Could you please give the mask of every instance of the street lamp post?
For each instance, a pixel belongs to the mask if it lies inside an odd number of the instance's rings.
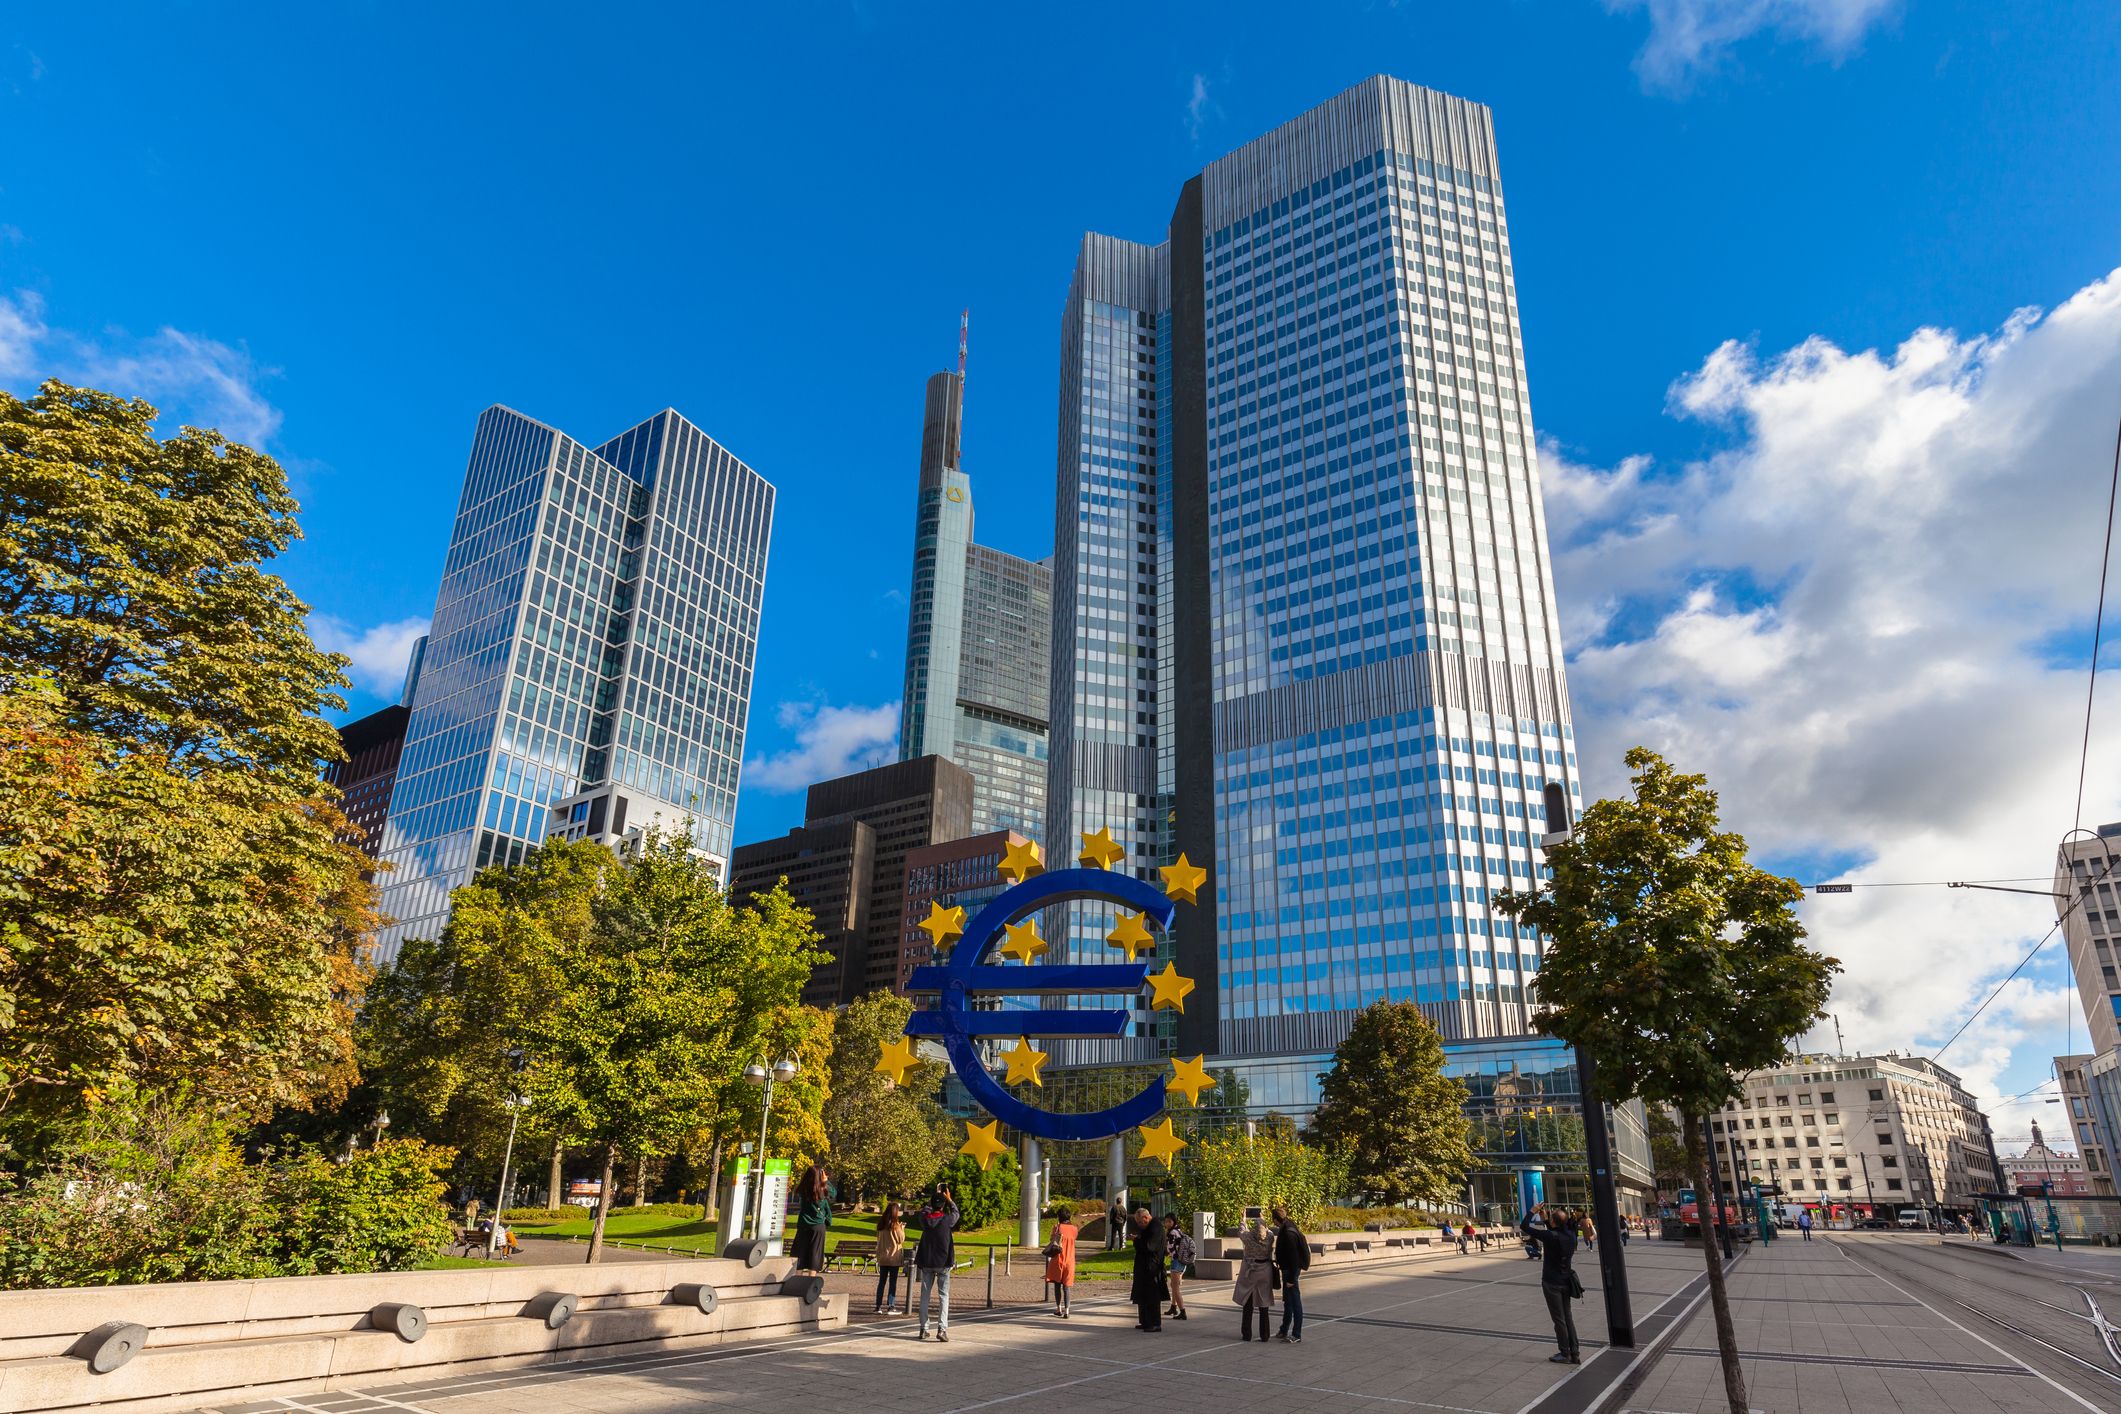
[[[504,1160],[493,1218],[489,1226],[487,1255],[490,1260],[495,1252],[509,1190],[513,1143],[516,1137],[522,1099],[517,1088],[517,1080],[526,1065],[523,1057],[518,1053],[510,1055],[509,1060],[512,1073],[506,1098],[511,1114],[510,1130],[504,1149]]]
[[[760,1137],[758,1151],[762,1165],[765,1157],[768,1127],[775,1083],[786,1083],[799,1072],[800,1066],[793,1058],[784,1058],[774,1064],[770,1071],[757,1063],[746,1067],[743,1074],[747,1081],[764,1089]]]

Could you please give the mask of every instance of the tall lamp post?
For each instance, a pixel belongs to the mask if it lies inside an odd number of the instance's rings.
[[[519,1092],[519,1079],[526,1063],[520,1051],[509,1055],[511,1074],[505,1099],[511,1114],[510,1130],[504,1149],[504,1159],[494,1215],[489,1225],[487,1255],[489,1261],[495,1252],[510,1185],[513,1143],[516,1137],[522,1098]]]
[[[770,1070],[756,1063],[746,1067],[743,1074],[747,1081],[764,1089],[760,1138],[758,1152],[762,1165],[766,1154],[766,1142],[775,1082],[786,1084],[799,1073],[800,1066],[793,1058],[783,1058],[775,1063]]]

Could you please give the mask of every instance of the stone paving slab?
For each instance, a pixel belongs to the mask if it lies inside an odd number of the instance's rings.
[[[1830,1241],[1779,1242],[1751,1251],[1728,1275],[1733,1320],[1751,1404],[1772,1414],[1884,1414],[1888,1411],[1918,1411],[1922,1414],[1994,1414],[1998,1411],[2081,1411],[2086,1408],[1998,1346],[1981,1339],[1897,1285],[1849,1261]],[[1644,1414],[1726,1414],[1713,1313],[1704,1293],[1667,1349],[1653,1361],[1626,1401],[1626,1409]]]
[[[906,1318],[890,1318],[859,1329],[760,1345],[448,1378],[247,1406],[244,1413],[327,1408],[329,1413],[502,1414],[560,1409],[629,1414],[684,1410],[820,1411],[840,1408],[913,1411],[1042,1410],[1146,1405],[1161,1414],[1245,1411],[1433,1410],[1448,1414],[1516,1414],[1547,1398],[1575,1372],[1547,1363],[1551,1337],[1533,1263],[1499,1252],[1393,1262],[1314,1275],[1305,1283],[1306,1325],[1301,1344],[1242,1342],[1226,1285],[1187,1284],[1191,1319],[1150,1335],[1136,1331],[1123,1289],[1102,1283],[1077,1287],[1074,1318],[1059,1322],[1041,1307],[969,1311],[960,1285],[949,1344],[917,1341]],[[1644,1313],[1699,1273],[1699,1254],[1638,1242],[1628,1252],[1637,1313]],[[1590,1295],[1576,1310],[1587,1355],[1595,1355],[1605,1328],[1594,1258],[1582,1267]]]

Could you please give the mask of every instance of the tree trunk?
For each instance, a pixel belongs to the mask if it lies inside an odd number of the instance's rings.
[[[586,1264],[597,1264],[602,1256],[607,1220],[612,1203],[615,1164],[617,1156],[616,1146],[608,1142],[601,1146],[601,1180]]]
[[[647,1201],[648,1159],[643,1155],[636,1158],[632,1206],[637,1207],[645,1206]]]
[[[556,1208],[562,1205],[564,1198],[562,1190],[563,1176],[564,1136],[555,1136],[550,1160],[549,1181],[546,1204],[547,1208]]]
[[[1705,1165],[1702,1116],[1683,1113],[1684,1141],[1689,1173],[1694,1189],[1727,1400],[1731,1414],[1749,1414],[1749,1406],[1725,1282],[1723,1262],[1717,1231],[1723,1216],[1717,1208]]]

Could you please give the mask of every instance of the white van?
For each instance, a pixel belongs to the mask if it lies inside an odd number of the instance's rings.
[[[1916,1208],[1901,1211],[1896,1220],[1896,1227],[1908,1230],[1929,1230],[1933,1228],[1933,1217],[1928,1210]]]

